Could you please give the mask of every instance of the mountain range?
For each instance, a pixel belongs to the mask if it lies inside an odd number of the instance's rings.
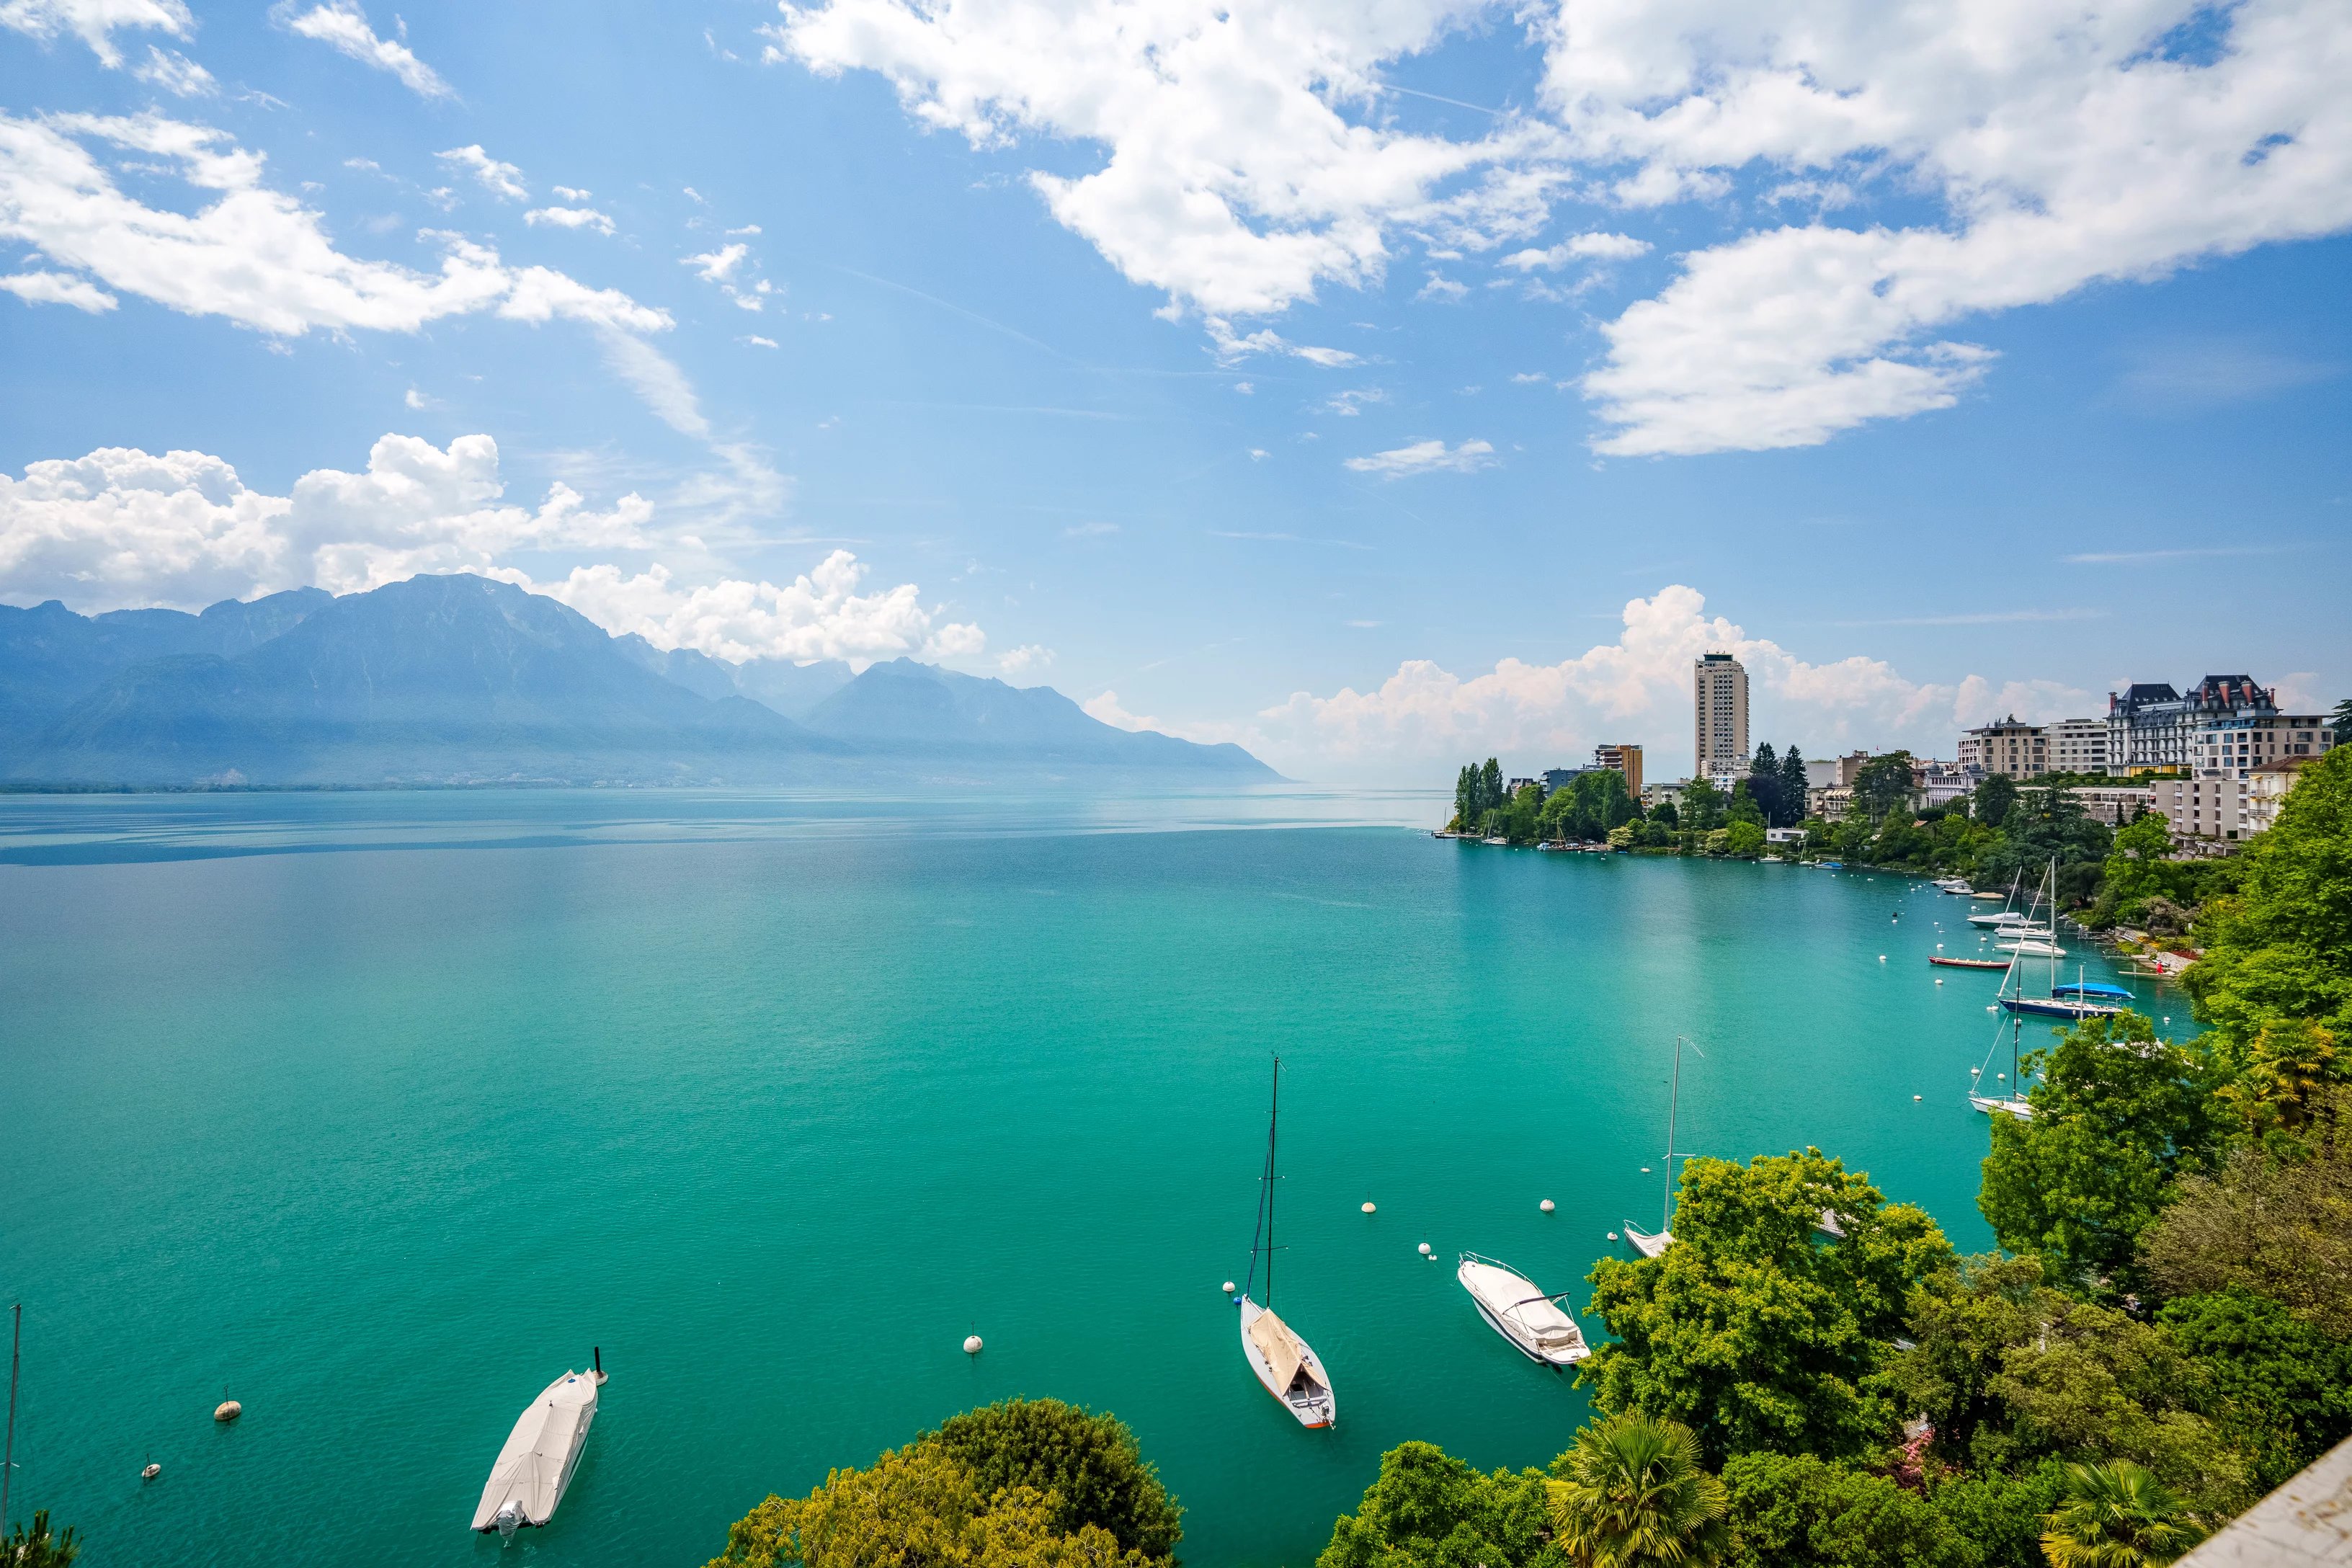
[[[0,778],[17,785],[410,785],[510,783],[793,784],[847,781],[1273,781],[1277,775],[1244,750],[1106,726],[1052,688],[1020,688],[902,658],[856,671],[845,661],[733,663],[607,633],[562,603],[502,582],[455,574],[422,576],[340,598],[312,588],[215,605],[199,615],[152,608],[81,616],[54,600],[29,609],[0,605]]]

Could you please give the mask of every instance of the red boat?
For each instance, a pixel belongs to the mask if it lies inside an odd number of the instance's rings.
[[[2009,962],[2005,960],[1976,959],[1937,956],[1931,956],[1927,962],[1936,965],[1982,970],[2004,970],[2010,967]]]

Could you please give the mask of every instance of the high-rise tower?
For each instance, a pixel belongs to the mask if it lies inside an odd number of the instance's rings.
[[[1746,773],[1749,764],[1748,685],[1746,669],[1732,654],[1709,652],[1695,662],[1695,777]]]

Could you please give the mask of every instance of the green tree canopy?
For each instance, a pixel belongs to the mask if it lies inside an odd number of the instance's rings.
[[[2043,1075],[2029,1093],[2032,1118],[1993,1117],[1990,1152],[1984,1163],[1979,1205],[2004,1248],[2041,1254],[2070,1275],[2108,1281],[2117,1290],[2134,1289],[2140,1279],[2134,1258],[2138,1236],[2154,1219],[2174,1177],[2200,1168],[2212,1155],[2223,1126],[2217,1072],[2203,1054],[2155,1040],[2151,1021],[2133,1011],[2077,1024],[2051,1052],[2028,1054],[2022,1070]]]
[[[1894,1413],[1864,1387],[1900,1332],[1906,1298],[1913,1283],[1951,1262],[1950,1246],[1925,1213],[1911,1205],[1884,1205],[1876,1188],[1811,1149],[1739,1164],[1692,1159],[1682,1173],[1673,1244],[1656,1259],[1603,1258],[1591,1272],[1592,1305],[1615,1338],[1579,1366],[1579,1376],[1604,1413],[1643,1410],[1691,1426],[1708,1460],[1763,1448],[1843,1458],[1879,1447],[1895,1429]],[[1817,1240],[1815,1229],[1825,1211],[1836,1216],[1843,1240]]]
[[[1621,1413],[1580,1429],[1572,1448],[1557,1462],[1548,1490],[1553,1534],[1577,1568],[1636,1568],[1714,1563],[1729,1543],[1724,1485],[1702,1466],[1696,1439],[1687,1426],[1633,1411]]]
[[[2052,1568],[2168,1568],[2205,1534],[2181,1501],[2146,1469],[2125,1461],[2112,1464],[2068,1467],[2065,1495],[2049,1517],[2042,1544]]]
[[[1733,1535],[1728,1568],[1979,1568],[1980,1554],[1927,1498],[1906,1489],[1886,1478],[1806,1455],[1756,1454],[1733,1458],[1723,1471]]]
[[[1368,1489],[1356,1513],[1338,1519],[1330,1542],[1318,1558],[1318,1568],[1565,1568],[1566,1559],[1550,1540],[1544,1476],[1534,1468],[1484,1474],[1431,1444],[1409,1441],[1383,1455],[1377,1480]]]
[[[1853,813],[1874,826],[1894,811],[1909,811],[1914,793],[1911,754],[1902,750],[1870,757],[1858,770],[1853,787]]]
[[[983,1497],[1008,1487],[1026,1486],[1055,1499],[1054,1527],[1068,1534],[1091,1524],[1110,1532],[1122,1550],[1135,1550],[1152,1559],[1171,1556],[1181,1535],[1181,1510],[1168,1494],[1154,1468],[1143,1459],[1132,1431],[1121,1421],[1049,1398],[1008,1400],[953,1416],[918,1443],[943,1453],[963,1467]]]
[[[1727,805],[1724,795],[1704,776],[1691,779],[1681,794],[1680,825],[1683,828],[1705,832],[1722,826],[1726,819]]]
[[[2233,1286],[2221,1291],[2176,1300],[2163,1307],[2158,1319],[2200,1372],[2206,1409],[2223,1435],[2253,1458],[2253,1481],[2263,1489],[2276,1488],[2352,1433],[2352,1344],[2330,1338],[2269,1299]]]
[[[2008,816],[2018,797],[2018,789],[2014,781],[2006,775],[1995,774],[1984,779],[1974,790],[1971,815],[1978,821],[1990,827],[2000,828],[2006,826]]]
[[[0,1534],[0,1568],[68,1568],[81,1550],[73,1529],[68,1527],[60,1537],[52,1533],[47,1509],[35,1511],[29,1527],[20,1521],[13,1539]]]

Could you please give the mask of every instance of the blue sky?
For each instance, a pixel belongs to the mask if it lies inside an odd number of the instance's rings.
[[[2341,595],[2352,506],[2352,21],[2326,0],[2018,8],[1570,0],[1565,11],[1437,3],[1197,5],[1172,0],[863,0],[623,8],[5,0],[0,40],[0,601],[193,605],[313,581],[342,592],[425,570],[493,570],[563,597],[606,626],[731,657],[921,657],[1066,690],[1109,720],[1245,742],[1302,778],[1444,783],[1460,758],[1499,752],[1514,771],[1576,760],[1600,739],[1648,742],[1656,772],[1687,765],[1690,656],[1735,645],[1755,670],[1758,735],[1816,752],[1898,743],[1948,756],[1962,722],[2098,711],[2114,684],[2245,669],[2308,706],[2352,690]]]

